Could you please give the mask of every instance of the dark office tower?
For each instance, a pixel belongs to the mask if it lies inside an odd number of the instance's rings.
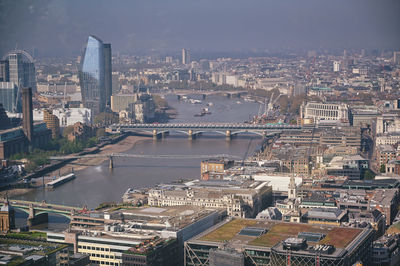
[[[22,102],[23,122],[23,130],[26,137],[28,139],[29,143],[32,143],[33,135],[33,124],[32,93],[32,89],[29,87],[26,87],[22,88]]]
[[[112,61],[111,44],[104,44],[104,53],[105,73],[105,81],[106,101],[106,105],[110,106],[111,102],[112,88]]]
[[[7,60],[0,60],[0,82],[9,82],[9,61]]]
[[[82,99],[84,107],[91,109],[92,113],[92,117],[104,111],[106,106],[107,101],[109,101],[111,94],[111,86],[110,84],[106,85],[106,80],[111,83],[111,45],[105,44],[98,38],[94,36],[89,36],[86,47],[81,59],[79,70],[79,78],[81,89]]]

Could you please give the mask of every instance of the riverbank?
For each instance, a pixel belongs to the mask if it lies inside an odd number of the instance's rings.
[[[5,197],[7,194],[9,197],[21,195],[39,187],[43,187],[43,179],[45,184],[46,183],[52,180],[51,176],[64,175],[70,173],[73,168],[74,172],[78,171],[83,170],[88,167],[95,166],[102,164],[105,161],[109,159],[105,157],[101,157],[99,158],[82,158],[71,161],[55,171],[49,174],[46,178],[42,179],[41,177],[33,179],[35,188],[18,188],[2,191],[0,193],[0,197]],[[109,144],[102,147],[99,152],[96,153],[96,155],[105,155],[113,153],[122,153],[133,148],[137,144],[143,141],[147,140],[152,139],[152,136],[138,136],[130,135],[118,142],[113,144]]]
[[[133,148],[136,144],[142,141],[147,140],[152,138],[152,136],[135,136],[131,135],[118,142],[114,144],[105,145],[104,147],[100,148],[100,151],[95,155],[105,155],[115,153],[122,153]],[[101,157],[99,158],[83,158],[72,161],[68,163],[53,173],[54,176],[59,174],[64,175],[70,173],[73,168],[74,172],[82,170],[88,167],[102,164],[105,161],[109,159],[105,157]]]

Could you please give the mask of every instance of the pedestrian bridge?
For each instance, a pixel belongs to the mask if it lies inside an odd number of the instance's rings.
[[[229,140],[232,136],[243,133],[248,133],[262,136],[266,136],[270,134],[275,134],[284,131],[296,130],[301,129],[301,126],[278,123],[276,124],[260,124],[238,123],[166,123],[162,124],[156,123],[151,124],[114,124],[108,127],[108,132],[114,133],[125,132],[130,132],[147,133],[152,134],[154,138],[162,137],[162,136],[171,132],[177,132],[185,134],[191,139],[203,133],[210,132],[225,135]]]

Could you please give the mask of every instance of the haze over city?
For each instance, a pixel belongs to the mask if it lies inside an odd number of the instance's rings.
[[[124,53],[151,53],[176,52],[182,47],[188,47],[194,51],[211,52],[242,51],[270,51],[316,49],[330,49],[337,50],[357,48],[374,49],[393,49],[400,46],[400,36],[398,32],[400,24],[400,2],[395,0],[338,0],[334,1],[322,0],[286,0],[282,1],[268,0],[252,0],[248,1],[226,0],[215,1],[211,0],[196,1],[192,0],[150,1],[114,1],[96,0],[82,1],[78,0],[62,1],[39,0],[35,1],[22,0],[18,1],[4,0],[0,2],[0,31],[3,37],[0,41],[0,50],[2,54],[16,47],[29,50],[35,48],[40,56],[74,56],[81,52],[86,36],[94,34],[112,43],[114,51]]]
[[[381,266],[400,266],[400,0],[47,0],[0,0],[0,264],[9,265],[89,266],[93,265],[138,266],[278,266],[284,265]]]

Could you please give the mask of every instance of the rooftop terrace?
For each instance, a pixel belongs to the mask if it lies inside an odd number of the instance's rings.
[[[222,243],[223,242],[233,242],[236,244],[240,243],[241,245],[267,247],[271,247],[283,240],[292,237],[298,237],[298,234],[303,232],[318,233],[325,235],[320,241],[308,244],[323,244],[332,245],[338,248],[345,248],[361,233],[363,229],[338,227],[318,226],[306,224],[265,221],[261,221],[250,219],[235,219],[222,225],[216,227],[199,236],[196,240]],[[266,229],[266,233],[259,236],[243,236],[238,233],[245,227],[259,228]]]

